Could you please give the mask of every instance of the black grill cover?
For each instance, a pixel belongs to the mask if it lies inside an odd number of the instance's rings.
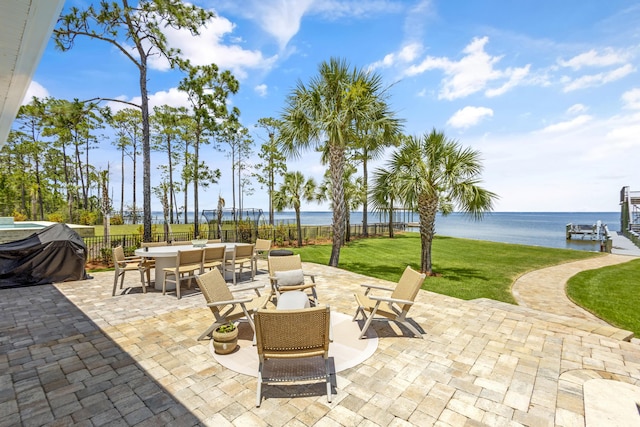
[[[17,286],[36,285],[75,280],[82,280],[88,277],[85,272],[87,249],[81,237],[73,230],[66,225],[58,223],[45,228],[21,240],[0,244],[0,288]]]

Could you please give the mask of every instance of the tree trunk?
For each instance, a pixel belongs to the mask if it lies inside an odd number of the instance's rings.
[[[365,149],[365,154],[363,158],[363,189],[365,196],[363,200],[363,213],[362,215],[363,233],[362,233],[365,238],[369,236],[368,231],[368,176],[367,157],[368,153]]]
[[[421,194],[418,199],[418,211],[420,223],[421,249],[421,272],[425,273],[429,275],[433,273],[432,268],[432,264],[431,253],[432,243],[435,233],[435,220],[438,203],[438,199],[429,197]]]
[[[143,241],[148,242],[152,239],[151,195],[151,183],[150,136],[149,113],[147,85],[147,60],[146,53],[140,42],[137,42],[137,49],[140,56],[140,80],[139,78],[141,97],[142,134],[143,162]]]
[[[329,164],[333,190],[332,194],[333,212],[333,219],[332,228],[333,232],[332,241],[332,249],[329,262],[329,266],[337,267],[339,263],[340,249],[344,238],[345,220],[344,186],[343,187],[344,165],[345,161],[344,154],[344,150],[341,146],[336,148],[337,143],[330,143],[329,150]]]
[[[199,178],[199,157],[200,135],[201,131],[200,130],[196,136],[194,151],[194,174],[193,178],[194,198],[194,238],[199,238],[199,220],[198,216],[199,208],[198,192]]]
[[[298,247],[301,248],[302,246],[302,232],[301,223],[300,206],[296,206],[295,209],[296,218],[296,222],[298,237]]]

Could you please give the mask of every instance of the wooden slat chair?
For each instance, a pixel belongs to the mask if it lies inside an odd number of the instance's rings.
[[[364,293],[356,293],[355,296],[358,307],[353,319],[355,321],[360,313],[365,321],[360,337],[363,338],[372,321],[377,316],[381,316],[401,324],[408,328],[416,337],[424,338],[414,326],[407,320],[406,316],[414,301],[427,275],[419,273],[407,266],[402,275],[398,283],[394,289],[376,285],[360,285],[366,289]],[[389,297],[374,296],[369,294],[372,289],[383,290],[392,293]]]
[[[201,249],[194,249],[179,251],[177,253],[175,266],[169,267],[163,269],[164,277],[162,288],[163,296],[166,292],[166,286],[167,282],[175,282],[177,299],[181,299],[180,288],[180,283],[182,279],[188,279],[188,287],[190,290],[192,277],[193,279],[196,273],[201,273],[203,264],[204,250],[200,248]],[[173,276],[172,280],[167,279],[169,276]]]
[[[263,384],[288,382],[298,380],[310,381],[317,380],[326,382],[327,401],[331,403],[331,384],[329,356],[330,334],[330,311],[329,306],[319,306],[310,308],[291,310],[258,309],[254,316],[256,339],[256,346],[259,358],[258,379],[256,395],[256,407],[261,405]],[[324,360],[324,372],[300,372],[300,366],[313,368],[313,364],[305,365],[299,365],[292,361],[285,366],[289,374],[284,377],[275,377],[266,375],[265,365],[276,359],[284,359],[289,360],[322,356]]]
[[[271,286],[271,297],[275,296],[277,300],[282,292],[292,291],[296,290],[306,292],[313,306],[318,304],[318,300],[314,275],[303,273],[300,254],[288,256],[268,256],[269,277]],[[310,278],[310,282],[306,281],[306,278]]]
[[[226,256],[226,246],[220,246],[218,247],[208,247],[204,248],[203,272],[209,270],[216,268],[223,272],[225,266]]]
[[[138,271],[140,274],[143,293],[147,292],[146,286],[150,284],[150,268],[152,267],[152,263],[140,257],[125,257],[124,251],[122,246],[118,246],[113,249],[114,269],[114,282],[112,296],[114,296],[117,288],[118,279],[120,279],[120,288],[122,290],[125,273],[128,271]],[[147,281],[145,284],[145,273],[147,277]]]
[[[245,264],[248,264],[252,282],[255,278],[253,267],[252,269],[253,263],[254,244],[236,244],[234,248],[231,258],[226,258],[225,267],[225,271],[231,271],[233,275],[233,279],[232,279],[234,286],[237,282],[236,275],[236,269],[242,276],[243,269]]]
[[[215,267],[213,270],[196,276],[197,283],[215,319],[211,326],[204,332],[200,335],[199,340],[211,335],[214,330],[223,324],[246,318],[251,327],[255,331],[255,327],[252,319],[252,315],[254,311],[265,306],[268,301],[268,295],[260,295],[259,289],[264,288],[264,285],[256,285],[239,287],[235,287],[231,290],[219,270]],[[232,293],[246,290],[255,290],[257,297],[236,297]]]
[[[220,243],[222,243],[222,239],[218,238],[220,239],[209,239],[207,240],[207,244]]]

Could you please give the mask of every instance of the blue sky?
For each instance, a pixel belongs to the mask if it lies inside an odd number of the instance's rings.
[[[640,81],[638,71],[640,55],[640,3],[618,0],[454,1],[328,0],[195,1],[202,7],[214,9],[216,16],[197,39],[184,32],[168,32],[169,43],[197,64],[214,62],[233,72],[240,82],[240,92],[229,101],[240,109],[242,123],[254,133],[257,145],[263,136],[253,126],[259,118],[280,115],[286,97],[298,80],[306,82],[317,73],[318,65],[332,57],[343,57],[353,66],[375,70],[391,88],[390,105],[405,122],[405,134],[420,135],[434,128],[481,152],[484,160],[483,186],[499,195],[495,211],[617,211],[621,186],[639,189],[640,127]],[[136,69],[119,52],[98,41],[83,41],[64,54],[48,44],[27,96],[88,99],[98,96],[136,101],[139,97]],[[167,69],[165,63],[153,63],[149,76],[151,104],[187,105],[185,96],[176,90],[181,74]],[[200,209],[213,209],[219,193],[230,203],[230,161],[221,153],[205,147],[204,160],[222,172],[221,182],[200,194]],[[95,166],[104,169],[111,159],[111,182],[116,194],[120,186],[119,155],[105,142],[98,153],[91,153]],[[320,182],[325,170],[314,152],[288,163],[289,171],[299,170]],[[244,207],[268,208],[266,193],[256,185],[255,194],[244,197]],[[152,155],[152,170],[164,160],[161,153]],[[308,204],[303,210],[325,210],[329,205]],[[68,0],[65,9],[85,2]]]

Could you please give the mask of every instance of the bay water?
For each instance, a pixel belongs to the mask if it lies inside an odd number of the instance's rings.
[[[612,233],[620,230],[620,212],[492,212],[484,215],[482,219],[477,221],[462,213],[453,213],[446,216],[438,214],[436,220],[436,235],[507,243],[593,251],[600,251],[600,243],[589,238],[566,240],[566,225],[569,223],[585,225],[593,225],[599,221],[607,226]],[[330,225],[332,221],[332,211],[302,211],[301,216],[301,225]],[[295,224],[295,213],[291,211],[275,212],[275,219],[277,223]],[[362,224],[362,212],[351,212],[351,225]],[[375,213],[368,213],[368,223],[387,222]],[[397,220],[408,222],[418,222],[417,214],[409,215]],[[268,214],[264,213],[261,222],[268,222]],[[418,231],[417,228],[410,227],[409,231]]]

